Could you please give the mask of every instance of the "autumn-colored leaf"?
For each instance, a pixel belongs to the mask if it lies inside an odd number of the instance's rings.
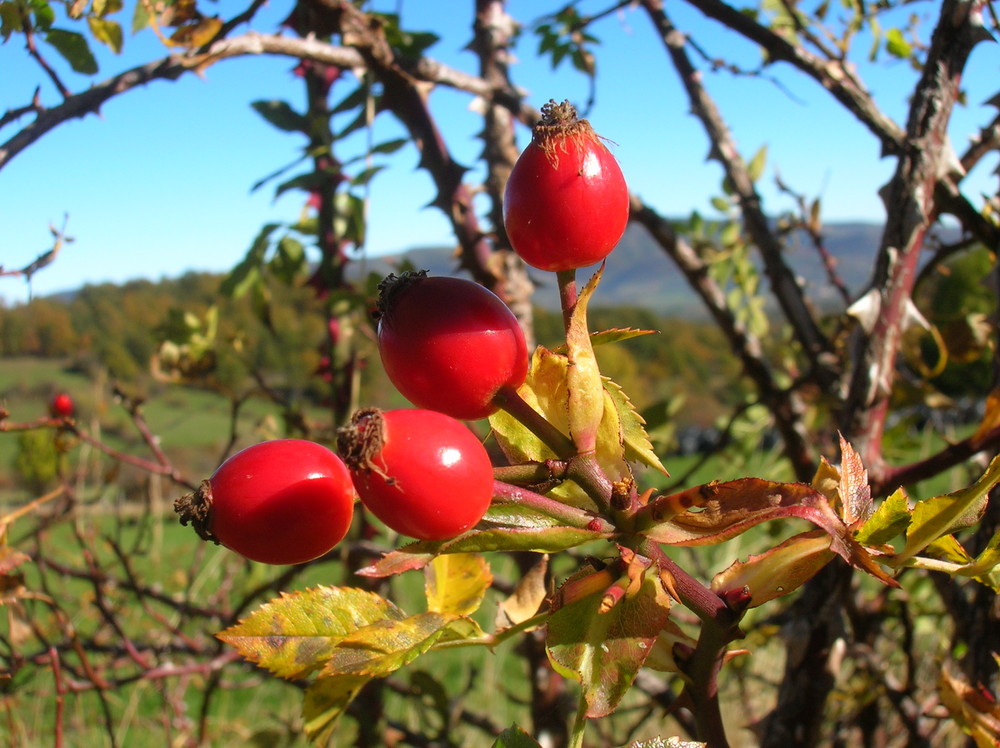
[[[601,595],[590,595],[559,609],[550,617],[546,644],[550,659],[558,672],[581,682],[589,718],[599,718],[612,713],[630,687],[669,618],[670,601],[655,574],[650,574],[635,593],[625,597],[610,609],[606,609]]]
[[[336,676],[319,677],[311,682],[305,692],[303,704],[303,720],[306,734],[314,745],[329,745],[339,719],[364,685],[370,681],[372,677],[357,675],[340,675]]]
[[[719,543],[736,536],[757,524],[779,518],[796,518],[808,521],[825,531],[832,538],[831,549],[851,565],[892,586],[898,585],[856,540],[848,527],[832,509],[826,497],[810,485],[799,483],[779,483],[756,478],[744,478],[726,482],[714,482],[691,488],[675,494],[657,497],[635,514],[636,529],[657,542],[676,545],[699,545]]]
[[[938,690],[941,700],[955,721],[974,741],[978,748],[996,748],[1000,743],[1000,705],[994,696],[983,692],[960,679],[951,676],[946,670],[942,670],[938,683]]]
[[[979,444],[985,440],[990,434],[1000,427],[1000,388],[996,388],[991,391],[987,397],[985,405],[985,411],[982,419],[971,439],[974,444]]]
[[[838,488],[839,508],[843,521],[850,527],[864,522],[872,515],[873,505],[871,489],[868,479],[868,472],[857,453],[846,439],[840,434],[841,459],[840,470],[840,479]]]
[[[222,28],[223,22],[219,17],[203,17],[196,21],[179,27],[165,40],[168,46],[180,46],[189,49],[196,49],[212,41]]]
[[[778,597],[789,594],[815,575],[819,570],[836,556],[830,549],[831,537],[821,530],[816,530],[794,536],[759,555],[751,555],[746,562],[734,562],[730,567],[716,575],[712,582],[712,589],[726,600],[729,592],[738,592],[742,607],[756,607]]]
[[[540,554],[537,561],[519,580],[512,594],[499,603],[494,626],[498,633],[512,627],[523,623],[538,614],[550,592],[548,584],[548,554]]]
[[[435,558],[425,569],[425,591],[429,611],[447,615],[460,616],[470,615],[478,609],[492,581],[492,576],[489,565],[481,555],[469,553],[443,554]]]
[[[442,636],[456,617],[433,612],[429,612],[402,618],[393,619],[385,618],[374,622],[341,639],[331,650],[321,673],[321,677],[350,674],[374,677],[385,677],[409,663],[432,647]]]
[[[344,638],[364,627],[380,621],[399,621],[406,615],[390,602],[371,592],[349,587],[317,587],[297,592],[285,593],[258,608],[239,623],[217,634],[218,638],[236,649],[245,658],[281,677],[300,678],[323,665]]]

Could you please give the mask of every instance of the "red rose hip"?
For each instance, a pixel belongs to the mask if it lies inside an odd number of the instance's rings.
[[[356,493],[347,468],[338,456],[322,445],[302,439],[283,439],[257,443],[229,457],[196,492],[174,503],[182,524],[192,524],[202,538],[219,543],[251,560],[271,564],[298,564],[314,559],[330,551],[346,534],[351,524]]]
[[[387,375],[399,392],[418,408],[431,409],[465,421],[487,417],[499,408],[493,401],[500,388],[518,388],[527,376],[528,356],[523,332],[515,316],[501,299],[477,282],[453,277],[429,277],[422,272],[387,277],[380,286],[377,339],[379,352]]]
[[[493,495],[493,471],[487,452],[474,433],[459,421],[439,412],[420,409],[382,411],[371,408],[358,411],[352,418],[350,426],[341,429],[338,435],[338,449],[349,468],[362,503],[387,526],[403,535],[423,540],[442,540],[454,537],[474,526],[486,512]]]
[[[512,247],[528,265],[547,271],[562,271],[581,268],[600,262],[612,251],[624,233],[629,213],[629,197],[626,183],[618,163],[587,121],[577,119],[575,110],[569,102],[558,104],[551,101],[542,108],[542,119],[534,129],[532,140],[515,163],[505,189],[503,211],[504,225]]]

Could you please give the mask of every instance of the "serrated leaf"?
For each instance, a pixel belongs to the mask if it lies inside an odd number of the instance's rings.
[[[813,576],[836,556],[830,549],[831,538],[822,529],[794,536],[758,555],[752,555],[744,562],[735,562],[725,570],[716,575],[711,584],[713,591],[723,596],[730,592],[740,593],[743,598],[740,606],[756,607],[777,598],[791,593]]]
[[[520,727],[515,724],[501,732],[492,745],[492,748],[541,748],[539,743]]]
[[[726,482],[714,482],[669,495],[656,497],[636,514],[636,528],[657,542],[680,545],[698,545],[719,543],[741,534],[757,524],[779,518],[796,518],[808,521],[824,531],[832,538],[831,549],[854,567],[865,572],[890,586],[899,586],[857,541],[848,527],[833,510],[825,496],[810,485],[798,483],[783,483],[754,478],[744,478]]]
[[[478,610],[492,582],[492,574],[489,565],[481,555],[469,553],[457,553],[438,556],[425,568],[425,592],[429,611],[454,616],[468,616]]]
[[[856,540],[865,545],[876,546],[885,544],[905,531],[910,519],[910,511],[908,498],[904,490],[900,488],[881,502],[872,515],[856,533]]]
[[[619,385],[608,378],[604,378],[604,386],[618,417],[622,442],[625,448],[625,459],[639,462],[657,470],[665,475],[669,474],[654,450],[645,428],[646,422],[635,409],[627,395]]]
[[[292,593],[285,593],[258,608],[239,623],[217,634],[218,638],[233,647],[245,658],[283,678],[299,678],[316,669],[331,656],[344,638],[373,623],[403,620],[405,616],[395,605],[374,593],[350,587],[317,587]]]
[[[873,503],[871,489],[868,479],[868,474],[858,454],[844,437],[840,434],[841,461],[837,494],[840,514],[845,523],[850,526],[867,521],[871,517],[873,510]]]
[[[352,675],[340,675],[338,676],[318,677],[310,683],[304,694],[303,709],[302,715],[306,734],[314,745],[328,745],[332,739],[334,731],[340,718],[361,689],[365,685],[372,679],[366,676]]]
[[[251,103],[251,107],[269,123],[278,129],[288,132],[308,132],[308,119],[298,112],[287,102],[282,100],[273,99],[271,100],[258,100]]]
[[[456,617],[428,612],[403,618],[383,618],[340,639],[330,653],[323,667],[321,677],[348,674],[375,677],[385,677],[411,662],[432,647]]]
[[[69,64],[75,72],[87,75],[92,75],[98,73],[98,65],[85,37],[77,32],[52,27],[45,35],[45,40],[54,47]]]
[[[655,575],[649,575],[633,594],[627,595],[609,610],[602,612],[602,595],[591,595],[557,610],[549,619],[546,646],[551,661],[557,671],[580,682],[587,705],[587,718],[599,718],[612,713],[630,687],[669,617],[669,599]]]
[[[973,485],[967,488],[920,502],[914,507],[903,550],[894,559],[893,564],[902,564],[919,553],[936,539],[975,523],[985,510],[989,492],[1000,480],[1000,456],[995,456],[983,474]]]

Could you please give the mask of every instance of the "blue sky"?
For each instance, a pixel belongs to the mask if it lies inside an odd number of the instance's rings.
[[[253,100],[279,98],[301,107],[301,84],[290,75],[290,59],[245,57],[210,67],[203,76],[155,83],[112,100],[100,114],[61,125],[0,169],[0,265],[19,268],[50,246],[49,226],[68,218],[68,234],[75,238],[54,264],[34,277],[34,294],[47,294],[89,283],[175,276],[187,270],[225,271],[242,257],[262,223],[296,219],[302,199],[294,193],[275,201],[270,187],[251,193],[253,183],[298,156],[302,139],[273,129],[249,107]],[[719,165],[706,161],[707,141],[643,13],[627,10],[603,20],[595,31],[601,39],[596,107],[589,117],[600,133],[611,140],[632,189],[666,215],[713,214],[710,198],[721,193]],[[775,168],[799,191],[822,198],[826,220],[881,220],[883,211],[876,191],[892,174],[893,162],[879,159],[878,144],[814,83],[778,67],[784,90],[763,79],[737,80],[725,73],[705,78],[747,156],[767,144],[770,159],[761,190],[772,213],[790,205],[771,186]],[[410,146],[398,152],[372,184],[367,252],[376,254],[453,241],[442,213],[425,205],[434,197],[429,178],[416,169],[417,153]],[[459,68],[475,71],[473,54],[463,50],[470,33],[473,2],[402,2],[404,27],[434,29],[443,37],[430,54]],[[550,98],[585,101],[587,83],[567,65],[553,72],[547,61],[534,60],[536,40],[526,32],[512,73],[537,107]],[[966,81],[969,105],[955,114],[955,148],[964,149],[966,136],[996,112],[979,104],[995,93],[1000,70],[1000,44],[982,44],[975,50]],[[16,36],[0,47],[0,111],[26,104],[39,83],[45,104],[59,100]],[[467,95],[437,88],[430,100],[458,160],[471,165],[479,152],[478,121]],[[862,65],[862,76],[887,111],[899,121],[914,78],[905,63],[885,59],[877,65]],[[74,91],[166,52],[149,32],[128,39],[121,57],[98,49],[101,71],[92,79],[59,69]],[[697,40],[712,53],[732,55],[751,68],[757,54],[726,31],[704,21],[680,4],[672,5],[679,26],[692,19]],[[970,175],[966,194],[996,190],[996,155]],[[275,0],[253,28],[271,32],[292,3]],[[23,280],[0,277],[0,298],[14,304],[28,297]],[[539,2],[509,0],[510,13],[523,22],[536,18]],[[376,126],[375,141],[400,136],[399,127],[387,117]],[[240,5],[219,3],[224,15]],[[604,4],[587,1],[583,9],[596,10]],[[396,8],[397,2],[382,2],[375,7]],[[5,141],[15,130],[7,127],[0,135]]]

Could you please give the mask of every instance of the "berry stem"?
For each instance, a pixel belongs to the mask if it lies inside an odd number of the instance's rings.
[[[572,314],[576,306],[578,298],[578,291],[576,283],[576,273],[575,269],[557,271],[557,282],[560,299],[560,303],[563,315],[564,326],[568,334],[570,325]]]
[[[515,388],[508,386],[503,386],[496,394],[493,399],[493,403],[508,413],[535,435],[561,460],[568,460],[576,454],[576,449],[571,440],[559,430],[522,398]]]

